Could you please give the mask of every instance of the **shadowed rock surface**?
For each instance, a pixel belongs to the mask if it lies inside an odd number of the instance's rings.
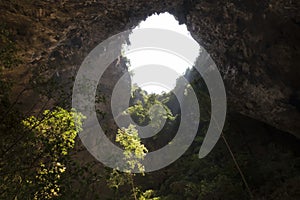
[[[25,63],[13,72],[8,72],[19,85],[14,90],[16,94],[21,90],[22,86],[28,84],[29,80],[37,78],[32,75],[33,71],[38,72],[39,79],[42,75],[48,78],[56,72],[63,73],[76,72],[84,58],[92,48],[110,36],[134,27],[139,22],[154,13],[167,12],[173,13],[181,23],[185,23],[195,40],[207,50],[213,58],[222,74],[226,87],[228,99],[228,109],[269,124],[284,131],[300,137],[300,116],[299,112],[300,72],[299,68],[300,58],[299,43],[300,39],[299,12],[299,1],[239,1],[235,0],[227,1],[207,1],[203,0],[175,1],[171,0],[157,1],[86,1],[82,2],[74,1],[50,1],[14,1],[15,3],[8,1],[1,1],[1,21],[6,24],[13,33],[17,44],[21,47],[19,52]],[[29,108],[31,93],[27,92],[28,100],[24,97],[24,107]]]

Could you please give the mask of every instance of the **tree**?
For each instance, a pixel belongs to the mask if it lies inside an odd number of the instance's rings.
[[[68,153],[74,146],[75,142],[75,138],[80,130],[84,116],[74,110],[68,111],[59,107],[51,111],[49,110],[45,110],[40,118],[33,116],[29,117],[21,122],[20,130],[19,130],[22,136],[18,142],[10,146],[10,149],[4,152],[1,162],[1,199],[53,199],[60,196],[60,191],[61,177],[66,169],[65,163],[68,157]]]
[[[140,125],[142,126],[146,125],[151,121],[152,121],[152,125],[155,126],[159,127],[160,122],[162,118],[168,119],[170,120],[174,120],[175,118],[170,110],[163,102],[158,99],[159,96],[155,94],[148,94],[144,91],[137,87],[138,88],[134,88],[130,102],[130,106],[125,113],[130,114],[134,121]],[[157,109],[160,107],[154,105],[158,105],[163,108],[165,112],[164,111],[163,113],[161,109]],[[150,111],[152,112],[152,116],[156,116],[155,119],[151,118],[151,114]]]
[[[150,198],[153,194],[153,190],[148,190],[144,192],[141,192],[139,187],[136,187],[134,183],[134,178],[135,174],[132,172],[136,167],[140,173],[144,176],[145,169],[141,162],[145,156],[148,151],[146,147],[142,144],[138,135],[138,131],[136,129],[134,125],[129,125],[129,128],[123,128],[119,129],[116,137],[116,141],[123,147],[124,151],[123,156],[124,154],[125,166],[125,172],[121,172],[116,169],[113,169],[108,180],[109,186],[117,191],[119,187],[126,184],[130,185],[131,190],[131,194],[135,200],[143,200],[150,199],[157,200],[160,198]]]

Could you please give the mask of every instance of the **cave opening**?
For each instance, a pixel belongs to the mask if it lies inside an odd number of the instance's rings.
[[[132,85],[136,85],[149,94],[158,94],[167,93],[174,89],[176,85],[176,80],[180,77],[186,74],[187,70],[192,68],[192,64],[188,62],[184,59],[177,55],[171,52],[166,51],[159,49],[142,49],[138,51],[131,52],[128,50],[130,46],[137,42],[136,35],[134,31],[136,30],[153,28],[158,29],[163,29],[170,30],[183,35],[188,38],[193,39],[185,24],[180,25],[178,20],[171,14],[167,12],[164,13],[154,14],[142,21],[134,28],[129,36],[129,44],[124,45],[123,49],[124,55],[128,61],[128,69],[131,75]],[[156,77],[158,76],[164,76],[164,80],[168,79],[167,83],[160,83],[156,81],[145,81],[145,77]],[[154,67],[158,65],[166,67],[176,73],[168,73],[161,67]],[[175,44],[178,41],[174,41]],[[200,51],[200,45],[199,48]]]

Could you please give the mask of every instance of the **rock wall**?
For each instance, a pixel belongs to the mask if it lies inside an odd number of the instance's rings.
[[[299,49],[300,37],[300,24],[299,1],[295,0],[286,1],[282,0],[257,0],[253,1],[227,0],[222,1],[210,0],[124,0],[104,1],[100,0],[80,1],[71,0],[23,1],[0,1],[0,19],[10,29],[19,48],[19,54],[24,62],[13,70],[6,70],[5,75],[15,81],[13,100],[26,85],[33,85],[37,88],[42,88],[41,79],[46,80],[58,73],[75,73],[86,55],[98,44],[110,36],[133,27],[153,13],[170,12],[182,23],[186,23],[189,30],[196,41],[210,53],[222,74],[226,87],[228,99],[228,108],[230,112],[236,112],[267,123],[279,129],[300,137],[300,83],[298,79],[300,75],[300,53]],[[31,90],[23,93],[22,106],[24,110],[32,108],[32,104],[38,103],[40,107],[45,100],[45,95],[35,95]]]
[[[213,58],[222,73],[226,86],[229,103],[227,109],[238,112],[269,124],[284,131],[300,136],[299,116],[299,97],[300,82],[298,79],[300,72],[299,66],[300,60],[299,41],[300,43],[299,8],[299,2],[295,1],[199,1],[192,6],[187,16],[187,26],[197,41],[206,48]]]

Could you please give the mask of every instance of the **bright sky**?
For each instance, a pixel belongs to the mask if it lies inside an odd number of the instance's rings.
[[[159,94],[164,91],[167,92],[173,89],[176,82],[176,78],[184,73],[189,66],[191,65],[181,58],[173,54],[160,50],[141,50],[127,53],[125,48],[125,56],[130,60],[131,66],[128,70],[133,72],[132,80],[132,84],[136,83],[143,89],[150,93],[155,93]],[[192,38],[188,30],[187,29],[186,25],[179,25],[179,23],[174,17],[168,13],[158,14],[160,15],[155,14],[149,17],[144,21],[139,24],[135,29],[146,28],[156,28],[172,30],[182,34],[188,37]],[[173,69],[174,73],[162,74],[157,67],[148,66],[148,68],[144,65],[152,65],[156,66],[159,65],[171,68]],[[158,74],[166,76],[167,74],[169,80],[171,79],[173,81],[166,83],[159,83],[156,79]],[[130,42],[134,44],[134,32],[129,37]],[[148,80],[152,77],[153,81]],[[149,72],[149,68],[154,70],[150,71]]]

